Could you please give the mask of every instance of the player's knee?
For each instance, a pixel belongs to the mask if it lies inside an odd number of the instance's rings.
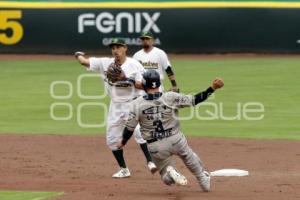
[[[141,137],[135,137],[135,139],[138,144],[143,144],[147,142]]]
[[[117,144],[117,142],[113,141],[108,141],[108,139],[106,143],[107,145],[110,149],[111,150],[113,151],[118,149]]]
[[[141,134],[142,133],[137,130],[135,130],[134,133],[134,138],[137,143],[140,144],[146,143],[146,142],[143,138]]]
[[[180,154],[181,159],[186,162],[191,162],[195,160],[195,156],[190,152],[187,152]]]

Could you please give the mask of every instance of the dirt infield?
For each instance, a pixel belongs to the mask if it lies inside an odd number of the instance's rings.
[[[67,193],[57,199],[64,200],[98,200],[107,199],[111,200],[132,199],[205,199],[209,200],[218,199],[227,200],[254,199],[265,200],[300,199],[300,153],[299,148],[300,142],[286,141],[271,141],[201,138],[192,137],[188,139],[191,146],[201,157],[210,171],[225,168],[236,168],[249,170],[250,177],[223,177],[212,177],[212,193],[202,193],[194,177],[183,165],[181,161],[177,159],[177,165],[180,171],[187,176],[189,183],[187,187],[169,186],[164,186],[157,174],[152,175],[147,170],[142,153],[134,141],[130,141],[125,150],[125,157],[132,174],[131,178],[119,180],[111,178],[112,173],[116,172],[117,167],[111,153],[105,144],[105,138],[101,136],[60,136],[0,135],[0,190],[58,191]]]

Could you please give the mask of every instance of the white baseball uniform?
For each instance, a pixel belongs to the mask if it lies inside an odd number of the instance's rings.
[[[166,53],[162,50],[156,47],[153,47],[150,52],[145,52],[144,49],[139,50],[139,51],[134,54],[133,58],[137,60],[142,64],[145,69],[145,70],[152,69],[156,70],[160,75],[160,79],[163,80],[164,78],[164,71],[169,67],[167,66],[171,66],[170,62]],[[163,87],[161,84],[160,90],[161,92],[163,91]]]
[[[116,150],[118,142],[122,139],[122,134],[124,127],[126,121],[129,114],[129,110],[131,101],[143,94],[143,91],[135,88],[133,84],[116,83],[114,84],[109,83],[106,77],[106,73],[108,68],[111,64],[115,62],[115,59],[106,57],[98,58],[92,57],[88,59],[90,63],[89,70],[92,71],[99,72],[102,76],[104,83],[105,88],[107,92],[111,99],[107,121],[107,127],[106,140],[107,144],[111,150]],[[136,81],[142,81],[142,75],[145,71],[143,67],[137,60],[127,57],[126,58],[125,62],[120,66],[124,72],[126,77],[130,77]],[[139,127],[137,127],[134,132],[135,140],[140,144],[147,142],[142,138]]]

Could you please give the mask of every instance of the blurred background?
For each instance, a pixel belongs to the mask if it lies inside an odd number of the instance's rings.
[[[138,1],[134,0],[121,1],[95,0],[88,1],[70,0],[54,1],[21,0],[17,1],[0,1],[1,15],[1,24],[0,35],[1,53],[61,53],[68,54],[74,50],[83,49],[92,52],[107,52],[106,46],[112,37],[123,37],[130,46],[132,52],[137,50],[139,45],[138,37],[141,31],[150,31],[154,33],[157,45],[163,47],[168,53],[227,53],[231,52],[256,53],[295,53],[300,52],[300,30],[298,26],[300,19],[300,4],[295,0],[291,1],[273,0],[262,1],[256,0],[250,1],[236,0],[232,1],[200,0],[183,1],[173,0]]]

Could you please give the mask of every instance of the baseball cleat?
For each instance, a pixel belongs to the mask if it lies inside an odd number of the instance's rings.
[[[203,171],[200,182],[200,185],[203,191],[205,192],[209,192],[210,190],[210,175],[207,171]]]
[[[151,161],[150,160],[147,164],[148,168],[151,172],[153,174],[158,170],[155,164]]]
[[[130,175],[130,172],[128,168],[120,168],[120,170],[116,173],[111,176],[114,178],[125,178],[130,177],[131,173]]]
[[[177,171],[174,167],[170,166],[168,166],[166,170],[169,175],[177,185],[179,185],[183,186],[187,185],[187,181],[186,177],[179,173]]]

